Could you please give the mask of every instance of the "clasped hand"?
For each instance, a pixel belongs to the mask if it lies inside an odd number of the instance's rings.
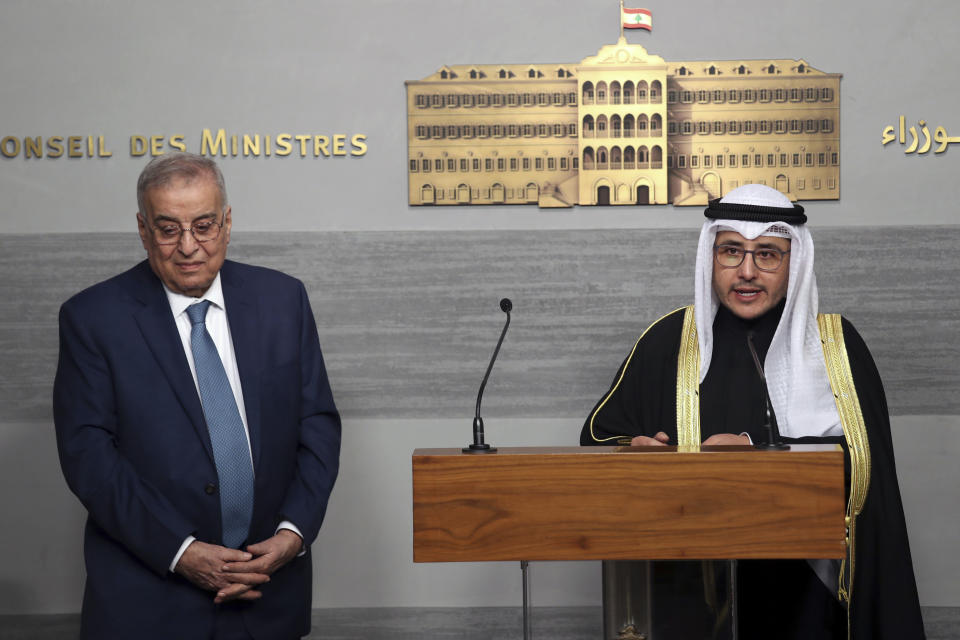
[[[295,533],[286,529],[282,529],[273,536],[261,542],[247,546],[246,551],[195,541],[186,548],[176,567],[175,571],[203,590],[216,591],[214,602],[221,603],[233,600],[257,600],[263,595],[257,587],[270,581],[270,575],[295,557],[302,547],[302,539]]]
[[[728,433],[722,433],[710,436],[701,444],[706,445],[749,445],[750,441],[747,436]],[[663,431],[657,433],[654,437],[642,436],[633,437],[631,441],[631,446],[665,446],[669,444],[669,436]]]

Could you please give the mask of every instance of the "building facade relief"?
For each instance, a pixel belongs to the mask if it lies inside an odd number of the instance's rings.
[[[745,183],[762,183],[776,188],[795,200],[838,200],[840,189],[840,74],[819,71],[802,60],[668,61],[623,38],[577,63],[444,66],[423,80],[407,81],[409,205],[534,204],[545,208],[584,205],[702,205]]]

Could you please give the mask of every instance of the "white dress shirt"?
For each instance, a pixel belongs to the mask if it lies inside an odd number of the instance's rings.
[[[212,339],[222,362],[238,408],[243,425],[251,458],[251,465],[253,464],[248,425],[240,378],[221,285],[219,272],[208,290],[199,299],[173,292],[164,283],[164,288],[182,343],[183,347],[198,394],[199,390],[196,370],[191,345],[191,322],[186,311],[187,307],[205,300],[210,301],[205,320],[206,328]],[[186,548],[197,539],[191,535],[186,538],[170,564],[170,572],[174,570]],[[302,534],[294,524],[288,521],[282,521],[276,530],[289,529],[302,538]]]

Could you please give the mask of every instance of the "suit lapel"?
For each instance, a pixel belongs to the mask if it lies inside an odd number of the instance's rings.
[[[168,301],[161,283],[150,269],[148,263],[144,262],[132,272],[136,281],[128,291],[144,305],[134,312],[134,317],[147,344],[197,433],[209,457],[213,462],[213,454],[201,404]]]
[[[260,310],[258,300],[243,289],[243,280],[237,272],[235,264],[228,261],[221,268],[221,280],[228,321],[242,387],[255,474],[260,460],[261,425],[260,414],[260,378],[262,366],[260,347]]]

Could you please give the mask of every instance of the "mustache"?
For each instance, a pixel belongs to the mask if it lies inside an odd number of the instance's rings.
[[[767,291],[766,287],[762,285],[746,282],[741,281],[731,285],[730,289],[734,290],[737,289],[748,289],[760,291]]]

